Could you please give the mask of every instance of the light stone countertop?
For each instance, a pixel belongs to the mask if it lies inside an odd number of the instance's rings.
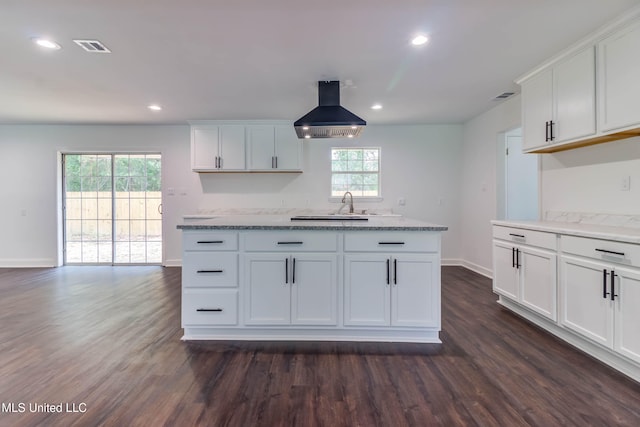
[[[518,228],[576,236],[631,243],[640,244],[640,229],[636,228],[593,224],[567,222],[541,221],[524,221],[502,220],[494,220],[490,222],[494,225]]]
[[[291,221],[292,215],[281,215],[231,215],[199,220],[192,220],[177,225],[177,229],[188,230],[318,230],[351,231],[357,230],[372,231],[446,231],[449,227],[399,216],[369,216],[367,221],[347,220]]]

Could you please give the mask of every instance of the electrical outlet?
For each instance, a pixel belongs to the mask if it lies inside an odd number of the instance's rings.
[[[620,190],[623,191],[629,191],[630,189],[630,176],[623,176],[620,182]]]
[[[405,206],[406,202],[405,198],[402,197],[398,199],[398,205],[401,206]]]

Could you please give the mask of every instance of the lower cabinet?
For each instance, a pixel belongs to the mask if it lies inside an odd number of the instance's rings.
[[[279,253],[277,254],[256,254],[246,255],[244,260],[245,270],[245,323],[249,325],[337,325],[337,255],[299,253],[293,254]]]
[[[374,254],[350,254],[345,256],[344,324],[354,326],[393,326],[408,327],[421,326],[438,327],[440,322],[439,256],[433,255],[407,254],[389,255],[373,253]]]
[[[601,345],[614,350],[640,363],[640,312],[637,305],[640,300],[640,270],[630,269],[608,263],[567,255],[562,255],[561,260],[561,286],[562,294],[561,325]]]

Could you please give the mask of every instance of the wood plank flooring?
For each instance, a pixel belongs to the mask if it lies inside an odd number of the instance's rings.
[[[640,426],[640,385],[496,305],[490,280],[460,267],[443,267],[443,328],[441,345],[384,343],[282,342],[180,342],[180,269],[156,267],[66,267],[54,269],[0,269],[0,426],[477,426]],[[59,413],[36,411],[61,404],[77,411]]]

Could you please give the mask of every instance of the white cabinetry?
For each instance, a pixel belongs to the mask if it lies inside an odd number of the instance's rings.
[[[494,266],[493,291],[498,294],[511,299],[545,317],[555,321],[557,317],[557,276],[556,272],[557,258],[556,252],[557,244],[555,234],[507,227],[494,226],[493,254]]]
[[[183,236],[182,298],[182,328],[205,326],[236,325],[238,321],[238,233],[210,233],[194,231],[184,231]]]
[[[344,308],[344,324],[350,326],[440,327],[440,289],[438,285],[440,278],[439,244],[439,237],[435,235],[419,236],[398,232],[396,233],[353,233],[345,235],[345,251],[365,252],[369,253],[345,253]],[[410,253],[418,250],[422,251],[425,247],[434,250],[434,254],[422,253]]]
[[[268,170],[283,171],[299,171],[301,168],[301,155],[302,141],[298,139],[293,126],[280,126],[254,126],[248,127],[248,166],[250,170],[264,171]]]
[[[571,330],[597,343],[640,363],[640,313],[636,306],[640,298],[640,269],[633,267],[640,267],[640,247],[635,245],[569,236],[561,236],[562,253],[561,258],[561,324]]]
[[[523,150],[528,151],[579,139],[594,135],[596,131],[595,61],[594,46],[589,46],[549,68],[543,70],[521,83],[522,89]]]
[[[244,126],[223,125],[221,126],[204,126],[192,127],[191,140],[191,151],[192,169],[195,171],[236,171],[245,169],[245,131]]]
[[[601,41],[598,46],[599,58],[599,86],[600,90],[599,117],[599,124],[602,131],[618,131],[630,128],[638,128],[640,124],[640,86],[637,81],[640,74],[640,58],[638,54],[640,50],[640,22],[636,22]]]
[[[245,324],[250,325],[337,325],[337,257],[335,253],[337,249],[337,235],[333,233],[295,232],[257,232],[245,234],[245,244],[247,252],[244,263],[246,284],[245,313]],[[316,253],[308,251],[326,251],[331,253]],[[265,250],[271,253],[257,253]]]

